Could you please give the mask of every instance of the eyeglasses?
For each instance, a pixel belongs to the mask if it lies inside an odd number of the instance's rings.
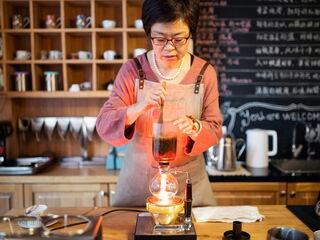
[[[191,35],[187,36],[189,37],[180,37],[168,39],[163,37],[150,37],[151,40],[154,45],[161,46],[163,47],[167,45],[168,42],[171,42],[175,47],[182,46],[186,44]]]

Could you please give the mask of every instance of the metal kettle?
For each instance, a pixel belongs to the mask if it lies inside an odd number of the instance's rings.
[[[222,128],[223,133],[223,137],[219,140],[219,144],[216,146],[209,148],[209,149],[206,154],[207,156],[207,164],[208,162],[208,158],[210,158],[211,162],[215,165],[216,169],[220,171],[231,171],[236,170],[236,162],[238,158],[239,158],[244,151],[246,145],[244,140],[240,138],[235,140],[231,135],[227,135],[226,127],[224,125]],[[237,154],[237,149],[238,144],[242,144],[241,148]]]

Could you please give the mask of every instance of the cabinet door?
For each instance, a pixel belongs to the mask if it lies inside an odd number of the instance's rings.
[[[3,215],[11,209],[14,208],[22,208],[23,206],[23,189],[22,184],[0,184],[0,215]]]
[[[218,205],[264,205],[285,204],[286,198],[286,183],[274,183],[276,182],[269,183],[235,182],[228,182],[222,183],[212,183],[212,188],[216,201]]]
[[[287,205],[313,205],[316,203],[318,196],[320,193],[320,183],[288,183],[287,188],[288,195],[287,196]]]
[[[102,206],[107,207],[109,202],[108,195],[108,184],[26,184],[24,189],[25,195],[25,207],[35,204],[45,204],[51,207],[89,207]]]

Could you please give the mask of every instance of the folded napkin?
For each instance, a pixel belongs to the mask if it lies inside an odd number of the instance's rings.
[[[193,208],[192,211],[196,222],[227,222],[229,223],[235,221],[239,221],[247,223],[259,221],[263,220],[264,216],[260,214],[257,207],[249,206],[220,206],[222,207],[216,206],[218,207],[201,207]]]

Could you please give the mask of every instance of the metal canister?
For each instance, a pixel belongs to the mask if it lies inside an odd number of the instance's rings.
[[[27,79],[27,77],[28,73],[26,72],[15,72],[15,90],[20,92],[25,91],[26,91]]]
[[[55,71],[46,71],[44,72],[45,80],[45,90],[48,91],[57,91],[58,89],[58,77],[59,73]]]

